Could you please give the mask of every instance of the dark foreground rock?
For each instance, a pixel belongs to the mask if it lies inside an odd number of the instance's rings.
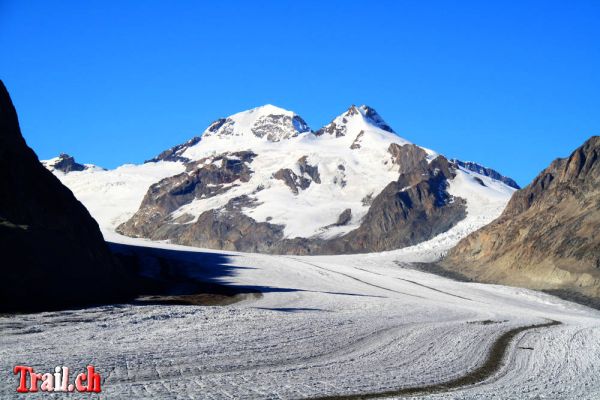
[[[441,266],[478,281],[520,286],[557,293],[566,298],[573,297],[600,298],[600,136],[594,136],[573,152],[570,157],[556,160],[536,177],[530,185],[515,193],[501,216],[495,221],[465,238],[448,254]]]
[[[0,264],[2,278],[0,282],[0,309],[4,311],[21,311],[47,309],[94,303],[101,303],[117,301],[127,298],[127,276],[108,250],[97,224],[84,207],[56,177],[42,166],[34,152],[28,147],[21,134],[16,112],[4,84],[0,82]]]

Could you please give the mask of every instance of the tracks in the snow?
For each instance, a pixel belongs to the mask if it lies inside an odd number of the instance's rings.
[[[549,327],[562,324],[558,321],[552,320],[546,323],[536,324],[514,328],[502,334],[492,345],[483,363],[471,371],[460,377],[445,382],[423,386],[400,388],[378,392],[364,393],[338,394],[316,397],[315,400],[354,400],[425,395],[446,392],[482,383],[498,373],[504,363],[512,340],[521,333],[530,330]],[[315,264],[293,258],[291,259],[331,273],[341,275],[364,284],[384,290],[415,297],[421,297],[416,295],[398,291],[361,280],[349,274],[331,270]],[[474,300],[437,289],[407,279],[395,278],[400,280],[464,300],[472,301]],[[374,272],[358,268],[362,271],[380,275]]]
[[[425,395],[445,392],[456,389],[463,388],[483,382],[490,378],[500,370],[511,342],[518,334],[530,330],[549,327],[562,324],[556,320],[544,323],[515,328],[508,331],[501,335],[493,344],[483,364],[473,370],[465,375],[442,383],[417,387],[401,388],[379,392],[356,394],[339,394],[314,398],[320,400],[354,400],[395,397]]]
[[[383,290],[408,296],[424,299],[424,297],[400,291],[395,290],[382,286],[377,285],[360,279],[354,276],[340,272],[331,270],[318,265],[297,259],[298,258],[288,257],[288,258],[300,263],[312,266],[312,267],[316,268],[335,274],[343,276],[366,285],[377,288]]]

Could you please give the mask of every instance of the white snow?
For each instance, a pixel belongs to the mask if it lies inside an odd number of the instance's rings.
[[[127,164],[112,170],[105,170],[98,168],[93,168],[80,171],[73,171],[65,174],[60,171],[52,171],[75,195],[79,201],[81,201],[96,220],[104,233],[112,231],[120,224],[128,220],[138,209],[143,198],[151,184],[155,183],[164,178],[178,174],[185,170],[183,164],[178,162],[159,162],[139,165]]]
[[[600,395],[600,312],[543,294],[520,288],[457,282],[410,269],[404,258],[392,253],[345,256],[299,257],[220,252],[155,243],[112,235],[108,238],[133,244],[179,250],[188,258],[199,252],[223,254],[226,265],[199,265],[196,274],[222,274],[221,283],[262,288],[265,297],[222,307],[139,305],[124,305],[0,317],[0,369],[11,372],[15,364],[28,364],[40,371],[49,371],[57,365],[66,365],[77,371],[92,363],[104,378],[102,395],[109,398],[293,399],[338,394],[365,393],[444,382],[463,375],[481,364],[494,340],[511,328],[557,319],[562,325],[520,333],[509,346],[508,355],[498,373],[483,383],[421,398],[450,399],[597,399]],[[10,373],[0,374],[0,396],[13,397],[18,379]]]
[[[356,108],[359,112],[353,115],[343,114],[332,121],[339,126],[345,126],[345,136],[326,135],[316,136],[309,132],[275,142],[251,134],[257,119],[271,112],[293,116],[293,112],[264,106],[259,108],[236,114],[229,118],[232,122],[231,128],[222,133],[223,127],[216,133],[205,132],[202,140],[181,154],[185,157],[196,160],[228,152],[251,150],[258,155],[250,165],[254,172],[249,182],[241,184],[219,199],[204,200],[199,199],[175,212],[174,217],[187,213],[196,217],[212,208],[225,205],[229,199],[246,193],[257,200],[257,207],[244,209],[244,213],[258,221],[284,225],[284,234],[286,238],[318,236],[328,238],[344,234],[358,227],[369,207],[361,201],[369,195],[374,197],[384,189],[386,185],[398,178],[398,166],[393,164],[388,148],[391,143],[402,145],[411,143],[396,134],[381,129],[364,115],[364,106]],[[301,176],[297,163],[302,156],[308,156],[307,163],[318,167],[321,183],[312,182],[310,186],[296,195],[280,180],[273,179],[273,174],[284,167]],[[475,187],[465,191],[469,205],[490,193],[494,196],[492,213],[498,216],[512,193],[512,189],[494,191]],[[330,227],[344,210],[350,208],[352,213],[352,219],[348,225],[341,227]],[[438,154],[425,148],[430,161]],[[358,136],[360,148],[351,149],[352,144]],[[492,183],[491,187],[507,186],[501,183]],[[264,189],[256,193],[258,186]],[[305,172],[304,177],[310,178]]]
[[[335,118],[332,123],[343,128],[344,136],[337,137],[330,134],[314,135],[307,126],[298,127],[296,121],[297,114],[271,105],[267,105],[232,115],[217,129],[206,130],[198,143],[186,149],[180,155],[191,160],[206,159],[204,165],[221,164],[225,161],[212,158],[227,153],[229,159],[240,158],[231,153],[242,151],[251,151],[258,154],[249,165],[253,172],[248,182],[236,181],[226,193],[210,198],[199,198],[172,212],[173,219],[185,214],[193,216],[185,223],[193,223],[204,212],[225,206],[230,199],[244,194],[255,200],[254,206],[244,208],[242,212],[258,221],[283,225],[285,238],[310,237],[333,238],[357,229],[370,206],[363,201],[369,196],[373,198],[398,177],[399,166],[394,164],[388,149],[391,143],[402,145],[411,143],[396,134],[379,128],[385,124],[378,114],[367,116],[367,106],[356,107]],[[183,172],[185,167],[181,163],[159,162],[137,166],[127,165],[111,171],[92,170],[65,174],[59,171],[53,171],[74,193],[97,220],[105,233],[113,229],[135,213],[149,186],[161,179]],[[468,217],[450,231],[435,239],[447,242],[447,248],[472,231],[488,223],[500,214],[514,190],[503,183],[463,169],[450,184],[450,193],[467,200]],[[312,180],[307,173],[301,174],[298,162],[305,155],[309,164],[318,168],[321,183],[311,182],[309,187],[294,194],[284,182],[272,177],[279,169],[288,168],[297,175]],[[350,208],[352,217],[346,226],[333,226],[342,212]],[[265,122],[277,137],[258,136],[254,133],[264,128]],[[425,149],[429,162],[439,154],[431,150]],[[471,177],[479,177],[487,186],[482,186]],[[350,148],[358,136],[359,148]]]
[[[516,336],[498,373],[483,383],[421,398],[444,399],[600,399],[600,312],[531,290],[501,286],[458,282],[412,269],[411,263],[437,259],[466,234],[498,217],[514,190],[497,181],[461,168],[448,187],[451,194],[467,199],[467,218],[445,233],[417,246],[383,253],[312,257],[260,255],[199,249],[124,237],[114,233],[114,228],[135,212],[150,184],[185,170],[181,163],[160,162],[136,166],[128,164],[115,170],[74,172],[58,175],[98,220],[108,241],[181,251],[180,256],[193,260],[197,252],[224,256],[224,264],[198,264],[193,275],[220,276],[219,283],[261,289],[264,297],[221,307],[128,304],[55,312],[0,317],[0,369],[10,372],[17,363],[30,365],[41,371],[50,371],[58,364],[81,370],[91,362],[103,376],[103,396],[114,398],[292,399],[339,394],[366,393],[446,382],[480,366],[493,342],[508,329],[552,320],[561,321],[562,325],[527,331]],[[244,210],[252,218],[286,224],[286,236],[339,235],[357,226],[366,209],[360,199],[378,193],[399,174],[386,150],[390,143],[408,142],[367,122],[362,113],[350,119],[346,136],[337,138],[304,133],[275,142],[246,133],[254,117],[275,112],[263,107],[252,118],[246,114],[235,116],[233,134],[206,135],[199,144],[188,149],[184,155],[193,159],[239,150],[254,150],[258,155],[251,165],[254,172],[250,181],[235,187],[219,198],[199,199],[175,212],[197,215],[204,210],[222,206],[230,198],[254,191],[261,206]],[[300,172],[295,163],[306,154],[310,165],[318,165],[322,184],[313,183],[296,196],[280,181],[271,178],[274,171],[285,167]],[[8,372],[0,375],[0,397],[14,397],[17,377]],[[353,209],[351,225],[323,230],[346,208]],[[362,129],[361,149],[348,148]]]

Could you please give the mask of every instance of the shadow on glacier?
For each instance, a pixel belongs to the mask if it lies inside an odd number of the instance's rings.
[[[223,305],[230,304],[244,299],[261,297],[262,293],[279,292],[293,292],[302,290],[291,288],[282,288],[266,286],[238,285],[232,282],[232,278],[238,270],[253,268],[233,265],[230,256],[224,254],[208,252],[165,249],[114,243],[108,242],[109,248],[125,267],[133,272],[132,296],[134,304],[166,304]]]

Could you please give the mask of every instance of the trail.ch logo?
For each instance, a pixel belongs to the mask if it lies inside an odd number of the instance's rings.
[[[20,375],[19,380],[19,385],[17,388],[17,392],[21,393],[38,392],[39,389],[43,392],[72,392],[76,390],[79,392],[93,392],[97,393],[101,392],[101,375],[96,371],[94,366],[88,365],[86,371],[78,374],[73,383],[69,383],[69,368],[64,366],[57,366],[54,373],[36,373],[32,367],[27,366],[17,365],[12,372],[16,375]]]

